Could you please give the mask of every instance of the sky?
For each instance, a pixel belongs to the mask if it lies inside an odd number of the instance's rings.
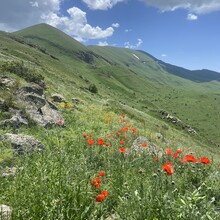
[[[208,69],[220,72],[220,0],[0,0],[0,30],[11,32],[40,23],[47,23],[63,31],[75,39],[86,45],[93,45],[123,47],[144,51],[163,61],[192,70],[197,69]]]

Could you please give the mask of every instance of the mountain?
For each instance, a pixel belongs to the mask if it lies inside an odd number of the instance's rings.
[[[113,100],[126,105],[160,118],[159,111],[163,110],[175,115],[183,121],[197,130],[204,137],[215,142],[220,142],[220,138],[217,133],[216,125],[219,119],[219,112],[217,107],[220,103],[219,88],[219,73],[208,70],[200,70],[192,71],[173,65],[162,62],[151,55],[143,51],[133,50],[124,48],[91,46],[85,46],[59,30],[46,24],[40,24],[9,34],[1,32],[1,40],[2,44],[1,53],[8,59],[22,59],[33,69],[38,72],[43,74],[45,81],[48,86],[48,92],[59,92],[67,97],[76,96],[81,96],[82,89],[86,98],[87,90],[90,84],[95,84],[97,87],[102,100]]]

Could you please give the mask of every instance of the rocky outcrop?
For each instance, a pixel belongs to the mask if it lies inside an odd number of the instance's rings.
[[[27,153],[32,153],[35,151],[40,152],[43,148],[43,147],[42,143],[34,138],[34,137],[27,135],[20,134],[16,134],[6,133],[0,137],[3,141],[9,141],[11,144],[15,152],[16,153],[20,154]]]
[[[138,138],[134,140],[132,145],[130,149],[130,153],[136,153],[140,154],[143,153],[152,154],[156,157],[162,157],[163,151],[163,150],[152,143],[146,138],[146,137],[140,136]]]
[[[16,95],[17,102],[22,106],[24,106],[25,110],[29,115],[29,117],[39,125],[46,127],[47,126],[53,124],[57,124],[57,123],[62,121],[63,122],[58,124],[60,125],[64,125],[64,119],[62,115],[53,104],[45,99],[43,88],[36,84],[31,84],[29,85],[21,88],[17,90]]]
[[[22,125],[28,125],[28,120],[23,116],[22,111],[16,110],[11,110],[10,113],[11,111],[13,115],[10,119],[6,119],[2,121],[0,121],[0,127],[4,127],[9,126],[14,128],[18,128]]]
[[[168,113],[164,111],[161,111],[159,112],[162,118],[166,120],[171,122],[171,123],[176,125],[187,131],[188,133],[195,134],[197,133],[195,129],[194,129],[190,126],[186,124],[176,117],[171,115]]]

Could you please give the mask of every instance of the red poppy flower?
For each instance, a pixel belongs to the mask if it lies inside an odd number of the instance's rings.
[[[94,140],[92,139],[88,139],[88,143],[89,145],[93,145],[94,144]]]
[[[102,177],[106,176],[106,172],[102,171],[97,174],[101,177]]]
[[[110,146],[110,143],[106,143],[105,146],[108,147]]]
[[[97,144],[99,145],[103,145],[104,143],[104,139],[102,138],[98,138],[98,140]]]
[[[117,150],[121,153],[124,153],[128,150],[125,148],[120,148]]]
[[[173,169],[172,164],[171,162],[168,162],[162,166],[162,168],[165,172],[166,170],[167,175],[172,175],[174,171],[174,167]]]
[[[124,145],[125,143],[124,139],[123,141],[122,139],[119,143],[121,144],[119,145]]]
[[[121,137],[125,138],[126,136],[125,132],[124,134],[121,135]]]
[[[92,137],[92,134],[88,134],[89,137]]]
[[[182,150],[181,149],[178,149],[177,148],[176,153],[181,154],[182,152]]]
[[[158,161],[160,159],[157,157],[153,159],[155,160],[153,161]]]
[[[105,195],[101,194],[96,196],[96,200],[97,202],[101,202],[105,199]]]
[[[210,164],[210,160],[208,158],[204,157],[203,157],[201,158],[200,158],[199,162],[200,160],[200,162],[205,164],[208,165]]]
[[[197,159],[192,155],[186,155],[185,157],[181,159],[182,164],[183,163],[188,162],[195,162],[193,163],[197,162]]]
[[[105,198],[109,197],[108,196],[108,192],[106,190],[102,190],[101,195],[104,195]]]
[[[175,159],[179,157],[179,155],[180,154],[176,153],[173,155],[173,159],[174,157]]]
[[[142,143],[141,147],[142,146],[143,147],[147,147],[147,143]]]
[[[62,125],[63,123],[63,122],[60,118],[57,122],[58,125]]]
[[[86,138],[88,136],[85,134],[83,134],[83,137]]]
[[[90,181],[90,185],[95,186],[97,188],[99,188],[101,185],[101,179],[98,177],[94,178],[94,179]]]
[[[165,148],[166,153],[168,156],[172,155],[172,149],[171,148],[167,148],[166,150]]]
[[[120,132],[118,131],[115,132],[116,135],[120,135]]]

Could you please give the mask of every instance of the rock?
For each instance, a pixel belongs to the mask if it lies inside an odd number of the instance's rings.
[[[163,150],[152,143],[145,137],[141,136],[140,136],[136,139],[135,139],[131,147],[130,152],[131,153],[138,153],[138,154],[146,152],[152,154],[157,157],[162,157],[163,151]]]
[[[42,143],[37,140],[33,137],[28,135],[18,134],[13,134],[7,133],[1,136],[2,141],[3,140],[6,140],[10,142],[16,153],[20,154],[25,153],[33,153],[35,150],[39,152],[40,151],[44,148],[43,147]]]
[[[80,100],[76,98],[72,98],[72,103],[78,105],[80,102]]]
[[[0,85],[7,86],[8,87],[12,87],[16,84],[16,80],[15,80],[10,77],[6,76],[2,76],[1,78],[0,76]]]
[[[45,127],[52,124],[57,124],[58,121],[62,121],[62,125],[64,125],[64,119],[61,113],[59,112],[54,104],[50,102],[45,99],[44,94],[43,88],[36,84],[33,84],[33,83],[28,86],[23,87],[19,89],[16,93],[16,96],[18,103],[25,107],[26,112],[29,114],[30,118],[34,121],[39,125]]]
[[[66,102],[65,98],[61,95],[56,93],[54,94],[52,94],[51,97],[52,98],[54,102]]]
[[[13,115],[10,119],[6,119],[2,121],[0,121],[0,127],[4,127],[9,126],[14,128],[18,128],[22,125],[28,125],[28,120],[25,118],[23,118],[22,113],[21,111],[15,111],[15,115]]]
[[[12,218],[12,208],[6,205],[2,204],[0,206],[0,220],[11,220]]]
[[[7,167],[2,174],[2,178],[3,177],[15,176],[16,170],[17,170],[16,167],[11,167],[13,168]]]
[[[20,88],[19,90],[18,88],[17,95],[18,93],[21,97],[22,94],[26,95],[27,94],[34,94],[43,97],[44,95],[44,91],[42,87],[37,84],[33,83],[32,83],[28,85]]]

